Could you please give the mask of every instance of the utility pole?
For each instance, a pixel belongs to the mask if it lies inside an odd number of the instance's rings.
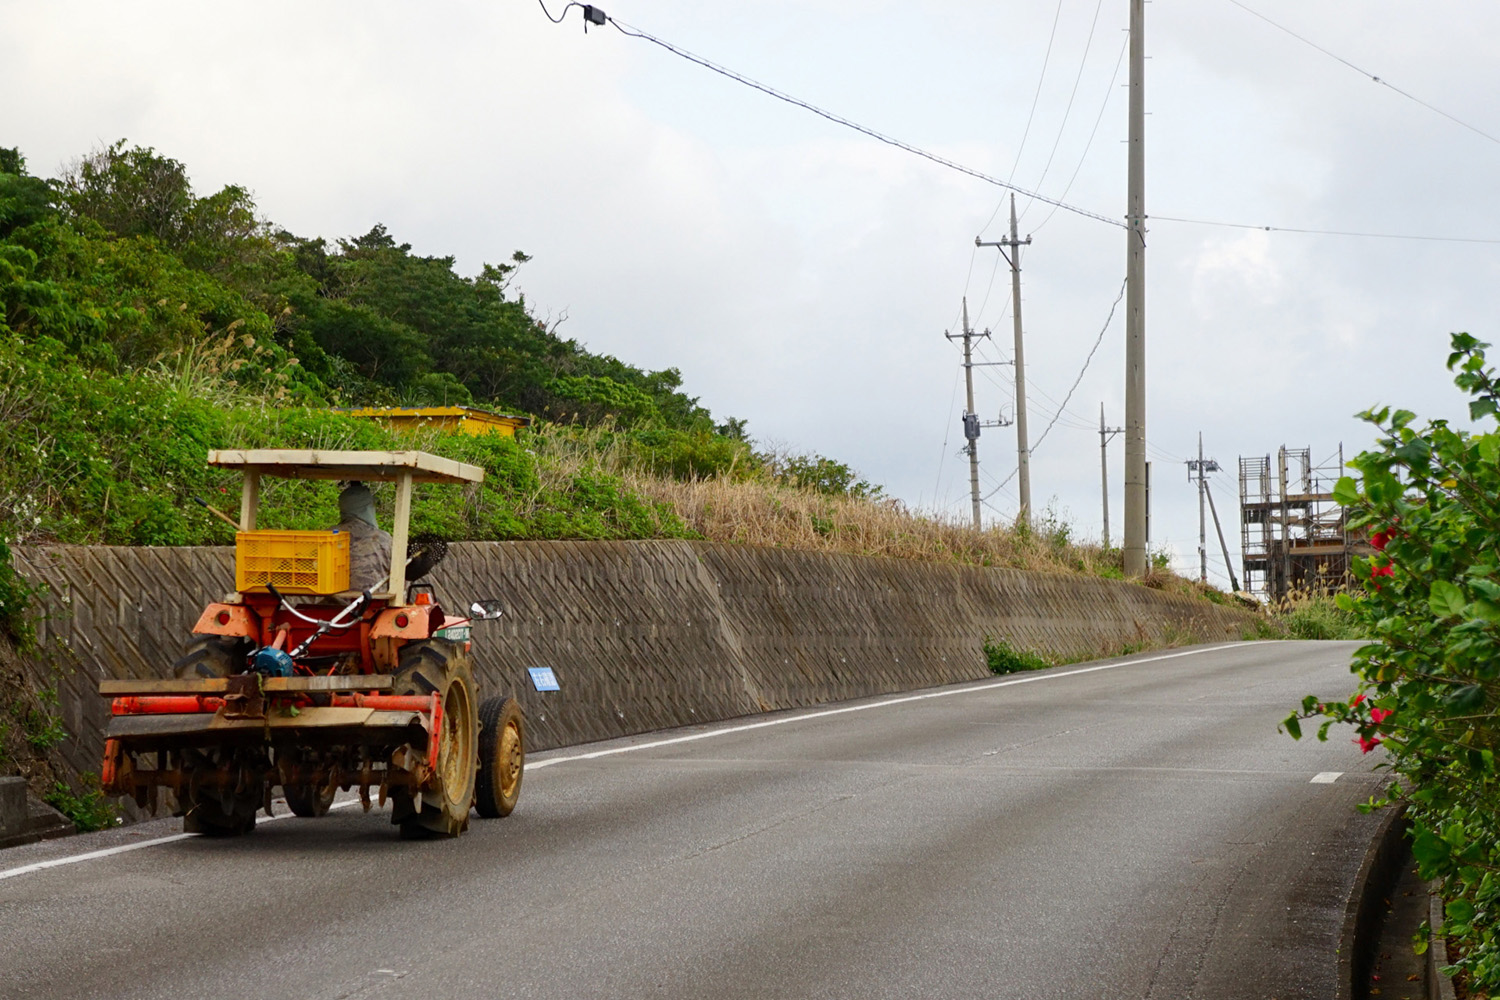
[[[1142,577],[1147,569],[1147,517],[1145,436],[1145,258],[1144,55],[1144,0],[1130,0],[1129,37],[1129,90],[1127,232],[1125,426],[1125,522],[1123,554],[1124,572],[1128,577]]]
[[[1123,428],[1107,428],[1105,422],[1104,405],[1101,401],[1100,414],[1101,460],[1102,508],[1103,512],[1103,545],[1106,550],[1110,547],[1109,509],[1109,498],[1107,464],[1107,443],[1113,436],[1122,432]]]
[[[1200,582],[1207,584],[1206,525],[1205,499],[1207,492],[1207,473],[1220,471],[1220,467],[1214,459],[1204,459],[1201,432],[1199,432],[1198,458],[1186,460],[1189,482],[1193,482],[1195,475],[1199,493],[1200,535],[1199,553],[1200,557]],[[1220,539],[1222,545],[1222,534],[1220,530]],[[1215,512],[1215,520],[1217,528],[1217,517]],[[1226,552],[1226,565],[1228,561]]]
[[[1007,426],[1006,420],[981,421],[975,409],[973,377],[972,371],[976,364],[972,359],[972,340],[991,337],[989,331],[977,333],[970,329],[965,296],[962,311],[963,326],[961,335],[945,334],[948,339],[962,339],[966,388],[966,408],[963,418],[963,424],[970,469],[970,485],[973,527],[977,531],[981,530],[981,505],[977,443],[982,426]]]
[[[1020,246],[1032,244],[1031,235],[1023,241],[1018,239],[1015,197],[1013,192],[1010,197],[1010,239],[993,242],[983,242],[976,236],[975,246],[992,246],[998,248],[1012,268],[1012,303],[1014,338],[1015,394],[1015,423],[1017,434],[1018,488],[1021,508],[1019,517],[1029,522],[1031,514],[1031,496],[1029,470],[1029,445],[1027,425],[1023,331],[1020,289]]]

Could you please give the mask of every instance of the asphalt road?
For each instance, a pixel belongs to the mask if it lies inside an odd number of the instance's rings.
[[[174,834],[173,820],[0,852],[0,997],[566,998],[1273,998],[1332,997],[1344,903],[1377,820],[1354,809],[1378,788],[1376,753],[1364,758],[1342,733],[1325,744],[1278,735],[1275,725],[1304,694],[1347,695],[1350,644],[1264,642],[1133,657],[903,696],[829,707],[856,711],[790,713],[533,756],[516,813],[449,842],[399,842],[386,817],[345,808],[321,820],[278,819],[236,842],[187,837],[81,861],[79,855]]]

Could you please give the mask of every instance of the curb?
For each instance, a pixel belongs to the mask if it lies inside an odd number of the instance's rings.
[[[1428,988],[1427,992],[1429,1000],[1456,1000],[1456,993],[1452,979],[1441,972],[1442,968],[1449,964],[1446,939],[1437,933],[1437,928],[1441,927],[1445,915],[1441,896],[1434,893],[1430,898],[1429,924],[1432,929],[1426,958],[1427,964],[1426,971]]]
[[[0,849],[17,846],[74,833],[76,829],[73,823],[53,808],[30,797],[25,779],[18,777],[2,777],[0,781]]]
[[[1402,802],[1390,810],[1373,837],[1355,880],[1354,887],[1346,907],[1339,948],[1338,1000],[1362,1000],[1368,996],[1368,984],[1385,917],[1384,901],[1399,878],[1400,871],[1408,856],[1406,805]]]

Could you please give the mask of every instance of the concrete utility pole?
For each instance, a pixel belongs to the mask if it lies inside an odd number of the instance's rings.
[[[1010,199],[1010,239],[993,242],[983,242],[976,236],[975,246],[990,246],[998,248],[1011,267],[1014,341],[1015,391],[1015,423],[1017,434],[1018,487],[1020,502],[1019,517],[1029,522],[1031,511],[1031,496],[1029,470],[1029,446],[1027,423],[1023,330],[1020,288],[1020,257],[1019,248],[1032,242],[1031,235],[1023,241],[1018,239],[1015,196],[1012,192]]]
[[[1143,576],[1147,570],[1147,515],[1145,439],[1145,255],[1144,58],[1144,0],[1130,0],[1129,37],[1129,95],[1127,233],[1125,425],[1125,522],[1123,556],[1125,575],[1132,577]]]
[[[1103,523],[1103,545],[1107,550],[1110,546],[1109,509],[1109,498],[1107,464],[1107,445],[1110,438],[1122,432],[1123,428],[1106,428],[1104,412],[1104,405],[1101,401],[1100,414],[1101,460],[1101,476]]]
[[[982,426],[1006,426],[1008,422],[1002,420],[990,421],[981,421],[975,409],[974,391],[972,370],[977,365],[972,360],[972,340],[990,337],[989,330],[977,334],[970,329],[965,296],[962,313],[963,325],[962,335],[944,334],[949,340],[962,338],[966,388],[966,408],[963,418],[963,424],[970,469],[970,484],[973,526],[976,531],[981,530],[981,505],[977,443]]]
[[[1207,492],[1207,473],[1220,471],[1220,467],[1215,460],[1203,458],[1202,435],[1200,431],[1198,446],[1198,458],[1186,460],[1189,482],[1193,482],[1195,475],[1199,493],[1200,535],[1199,553],[1200,557],[1200,582],[1207,584],[1206,527],[1205,499]],[[1215,513],[1215,520],[1217,528],[1217,517]],[[1222,531],[1220,537],[1222,545]],[[1226,551],[1226,564],[1228,563]]]

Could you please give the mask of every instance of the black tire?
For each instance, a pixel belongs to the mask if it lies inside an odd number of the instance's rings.
[[[252,833],[256,825],[256,814],[263,800],[259,794],[232,797],[226,802],[222,796],[211,790],[194,790],[190,781],[179,800],[183,812],[184,832],[214,837],[232,837]],[[184,754],[183,765],[190,773],[194,770],[214,771],[214,758],[202,750],[186,750]]]
[[[443,706],[443,734],[438,761],[431,762],[438,779],[434,788],[416,795],[401,792],[393,796],[393,822],[399,824],[402,838],[454,837],[466,830],[475,790],[478,757],[477,738],[478,722],[471,665],[462,645],[441,640],[430,640],[411,644],[403,650],[392,690],[397,694],[441,694]]]
[[[479,769],[476,788],[476,808],[480,816],[486,818],[503,818],[512,812],[519,798],[524,770],[524,719],[518,703],[511,697],[495,696],[483,701],[479,711]]]
[[[302,818],[316,818],[324,816],[328,813],[335,797],[336,789],[332,786],[317,788],[311,786],[302,785],[298,786],[284,787],[283,791],[288,807],[293,814]]]
[[[204,635],[195,637],[187,646],[183,655],[174,662],[172,669],[173,676],[177,678],[219,678],[242,672],[247,669],[247,661],[253,645],[244,638]]]

